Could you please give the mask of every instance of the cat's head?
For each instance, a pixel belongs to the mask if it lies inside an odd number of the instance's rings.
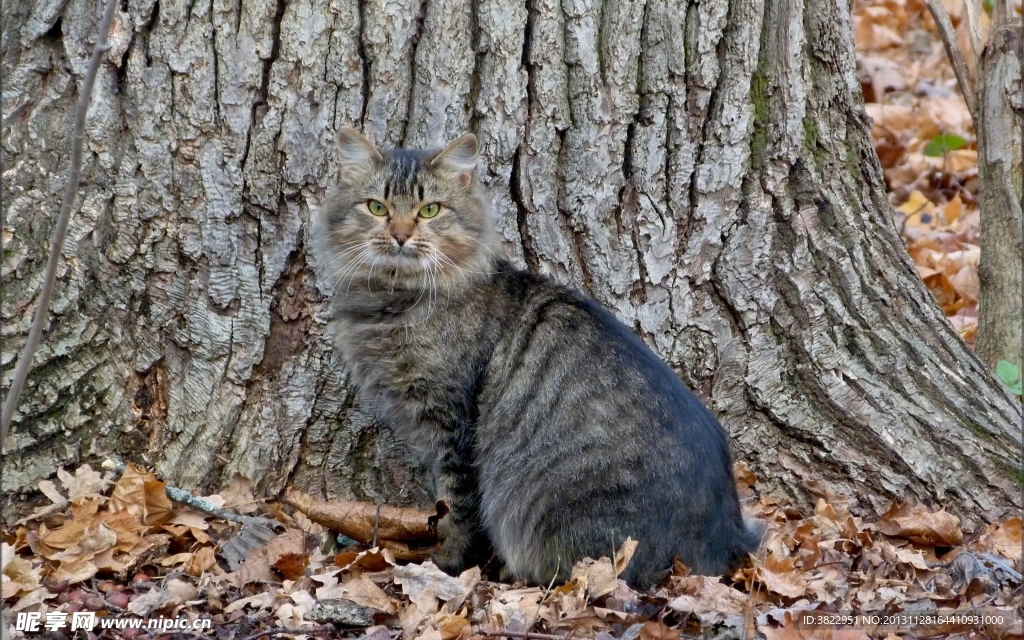
[[[335,186],[322,211],[321,244],[327,275],[337,283],[360,281],[377,282],[403,289],[454,287],[487,273],[497,252],[492,219],[476,174],[478,147],[474,134],[464,134],[442,150],[379,149],[354,129],[345,126],[339,133],[339,170]]]

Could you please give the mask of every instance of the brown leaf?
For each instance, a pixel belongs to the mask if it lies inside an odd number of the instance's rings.
[[[254,482],[239,473],[235,472],[228,485],[217,494],[223,499],[223,508],[244,514],[253,513],[257,508],[257,501],[253,492]]]
[[[305,554],[305,544],[304,533],[298,529],[291,529],[277,536],[262,546],[249,553],[238,570],[238,577],[241,585],[259,581],[276,581],[277,579],[271,568],[286,554]]]
[[[469,638],[472,634],[472,628],[469,622],[465,617],[451,614],[443,614],[440,618],[434,622],[442,640],[455,640],[460,637]]]
[[[52,481],[48,480],[41,480],[38,484],[39,489],[47,498],[51,500],[52,504],[41,507],[37,509],[29,515],[15,522],[16,526],[35,520],[41,519],[49,515],[63,511],[68,504],[68,500],[61,494]]]
[[[359,552],[345,552],[337,554],[334,558],[335,565],[345,569],[358,569],[371,572],[382,571],[396,565],[395,557],[386,549],[375,548]]]
[[[317,500],[293,488],[286,492],[283,501],[307,515],[311,520],[365,544],[372,543],[374,536],[374,525],[377,520],[377,505],[368,502],[340,501],[330,502]],[[377,529],[377,539],[436,541],[436,534],[431,529],[427,520],[434,514],[410,508],[404,508],[381,505],[379,513],[379,523]]]
[[[286,579],[291,580],[296,580],[303,576],[309,564],[309,556],[304,553],[285,553],[273,565],[276,570]]]
[[[595,560],[588,558],[583,559],[574,566],[569,579],[585,588],[588,599],[598,598],[614,591],[618,585],[618,577],[627,566],[637,548],[638,542],[628,538],[616,553],[614,563],[606,557]]]
[[[188,574],[197,577],[201,576],[204,572],[214,566],[216,563],[215,553],[213,547],[205,546],[198,549],[185,564],[185,569]]]
[[[126,510],[147,525],[160,525],[172,516],[173,507],[165,492],[165,485],[151,473],[140,469],[132,463],[128,463],[125,471],[117,482],[111,495],[110,504],[113,511]]]
[[[1013,517],[1002,523],[989,525],[985,532],[975,543],[972,547],[982,551],[998,553],[1015,561],[1020,560],[1024,546],[1024,534],[1022,534],[1022,519],[1018,517]]]
[[[2,543],[2,573],[3,577],[2,598],[6,599],[38,589],[41,583],[41,577],[38,569],[33,567],[30,561],[15,554],[14,547],[6,543]]]
[[[649,621],[640,629],[639,636],[640,640],[680,640],[681,635],[679,631],[669,627],[660,621]]]
[[[963,537],[959,518],[943,510],[935,512],[930,511],[923,505],[898,504],[893,502],[887,512],[881,516],[876,525],[879,531],[889,536],[904,538],[923,545],[940,546],[950,546],[961,543]]]
[[[807,591],[807,582],[795,568],[796,559],[792,557],[786,558],[778,558],[772,553],[767,553],[765,559],[764,566],[756,568],[756,575],[770,592],[793,598],[802,596]]]
[[[344,599],[349,600],[361,606],[368,607],[391,613],[395,612],[395,607],[391,599],[383,590],[362,574],[357,572],[346,582],[338,585],[336,575],[322,575],[310,576],[315,580],[325,582],[324,586],[317,588],[315,595],[319,600]]]
[[[673,578],[672,583],[674,588],[682,594],[667,604],[668,608],[682,612],[691,612],[697,615],[703,625],[712,625],[722,621],[729,615],[743,615],[749,596],[722,583],[719,578],[704,576],[691,576],[684,578]]]

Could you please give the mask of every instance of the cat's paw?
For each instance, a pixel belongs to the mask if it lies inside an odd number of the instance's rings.
[[[465,567],[465,553],[457,549],[447,548],[443,542],[442,546],[431,553],[431,561],[442,570],[451,575],[457,576]]]
[[[485,535],[474,527],[452,521],[446,523],[447,518],[439,523],[438,534],[441,541],[440,547],[434,550],[431,555],[432,561],[440,568],[449,574],[456,575],[466,568],[485,564],[492,554],[491,547]]]

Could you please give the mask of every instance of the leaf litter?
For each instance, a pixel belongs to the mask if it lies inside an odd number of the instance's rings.
[[[873,120],[872,141],[880,159],[895,220],[919,274],[954,327],[972,348],[977,333],[980,246],[979,231],[977,140],[969,110],[963,98],[934,23],[922,0],[854,0],[852,16],[858,72],[868,114]],[[967,14],[970,4],[982,5],[981,0],[941,0],[955,28],[958,44],[973,72],[976,68]],[[979,15],[981,43],[985,39],[990,17],[983,10]],[[1021,0],[1011,0],[1010,5],[1020,21]]]
[[[169,616],[212,619],[213,629],[180,637],[245,638],[264,632],[298,637],[347,637],[377,640],[480,640],[491,637],[543,640],[562,637],[601,640],[679,640],[698,636],[788,638],[982,637],[1021,638],[1023,525],[1019,516],[966,536],[956,515],[917,504],[893,504],[872,523],[852,515],[845,500],[822,489],[813,514],[805,515],[784,501],[755,496],[755,475],[741,462],[735,473],[750,514],[766,523],[767,531],[760,550],[747,566],[726,577],[695,576],[678,560],[662,584],[646,592],[635,591],[618,578],[637,549],[637,541],[624,540],[613,558],[587,559],[575,565],[566,583],[545,585],[501,582],[496,567],[473,567],[453,577],[425,559],[438,540],[426,537],[446,511],[380,510],[398,521],[378,520],[376,505],[316,501],[290,489],[288,503],[301,503],[346,531],[378,528],[377,546],[342,537],[292,506],[251,497],[234,501],[224,496],[238,489],[238,477],[223,493],[205,498],[211,504],[234,504],[279,522],[282,530],[257,543],[233,570],[222,550],[246,526],[167,500],[165,485],[151,473],[129,464],[119,478],[101,476],[85,464],[73,474],[58,473],[65,492],[47,484],[45,495],[61,509],[43,509],[3,530],[3,605],[8,612],[92,612],[111,618]],[[883,628],[805,629],[796,623],[806,612],[863,612],[1000,609],[1007,613],[1005,624],[983,628],[954,624],[907,630],[898,636]],[[140,629],[123,629],[118,637],[158,637]],[[380,532],[396,532],[411,539],[390,542]],[[387,547],[396,544],[405,552],[404,560]],[[8,628],[15,638],[27,635]]]

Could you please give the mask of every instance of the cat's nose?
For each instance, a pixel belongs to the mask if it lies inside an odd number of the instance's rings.
[[[397,242],[399,246],[403,246],[408,239],[410,234],[400,231],[395,231],[391,234]]]

